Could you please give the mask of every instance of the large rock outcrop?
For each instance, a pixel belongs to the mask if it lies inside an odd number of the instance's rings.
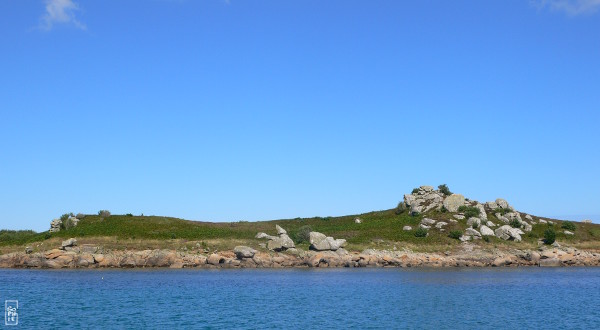
[[[459,207],[465,205],[465,199],[463,195],[459,194],[452,194],[444,199],[443,204],[447,211],[452,212],[457,212]]]
[[[317,232],[310,232],[309,236],[310,238],[310,248],[314,250],[321,251],[335,251],[346,245],[346,239],[334,239],[333,237],[329,237],[321,233]]]
[[[236,256],[238,259],[251,258],[255,255],[256,251],[252,248],[247,246],[236,246],[233,251]]]
[[[506,240],[513,240],[517,242],[519,242],[522,240],[521,236],[523,233],[520,229],[514,228],[508,225],[503,225],[495,230],[495,236],[501,239]]]
[[[259,238],[268,238],[267,247],[268,249],[274,251],[284,251],[291,248],[295,248],[295,245],[292,239],[288,236],[286,231],[280,226],[276,225],[276,230],[279,236],[272,236],[265,233],[259,233],[254,237]]]
[[[404,202],[411,213],[420,213],[427,212],[434,209],[440,210],[441,208],[444,196],[441,192],[437,191],[431,186],[422,186],[411,194],[404,195]]]

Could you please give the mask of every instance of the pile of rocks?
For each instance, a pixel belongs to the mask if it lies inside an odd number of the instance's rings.
[[[345,246],[346,244],[346,239],[334,239],[333,237],[329,237],[321,233],[317,232],[310,232],[309,236],[310,238],[310,249],[318,251],[335,251]]]
[[[50,228],[49,232],[51,233],[60,231],[63,224],[63,220],[59,219],[55,219],[51,221]],[[80,219],[74,216],[69,216],[67,220],[68,221],[73,225],[71,226],[77,226]]]
[[[444,198],[444,194],[436,190],[431,186],[422,186],[411,194],[404,195],[404,203],[411,213],[415,214],[418,213],[423,213],[432,210],[436,209],[437,210],[441,209]]]
[[[482,238],[482,236],[495,236],[507,240],[520,241],[524,232],[528,232],[532,230],[532,226],[538,222],[530,215],[525,215],[524,217],[511,206],[505,199],[499,198],[494,201],[490,201],[482,204],[476,201],[472,201],[459,194],[452,194],[448,196],[430,186],[421,186],[413,191],[413,193],[404,195],[404,203],[406,207],[412,214],[425,213],[432,210],[451,212],[454,219],[448,221],[464,220],[467,213],[459,213],[459,209],[463,206],[475,208],[479,210],[479,215],[476,217],[469,217],[467,220],[467,228],[461,240],[465,241]],[[420,228],[429,229],[434,226],[441,231],[447,223],[426,218],[424,218],[419,225]],[[505,225],[495,230],[490,229],[497,225],[488,220],[488,214],[492,214]],[[411,226],[404,226],[402,230],[412,230]],[[538,219],[540,223],[547,223],[542,219]],[[515,226],[515,222],[518,222],[518,226]],[[513,228],[511,225],[520,228]]]
[[[50,228],[49,232],[51,233],[55,232],[59,232],[62,224],[62,220],[58,219],[55,219],[51,221]]]
[[[517,228],[514,228],[508,225],[503,225],[495,230],[495,236],[502,239],[507,240],[513,240],[519,243],[522,239],[520,235],[523,235],[524,233],[521,229]]]
[[[293,241],[287,234],[286,230],[276,224],[276,229],[279,236],[272,236],[262,232],[259,233],[254,237],[259,239],[264,238],[268,238],[267,247],[268,249],[274,251],[284,251],[291,248],[295,248],[295,245]]]

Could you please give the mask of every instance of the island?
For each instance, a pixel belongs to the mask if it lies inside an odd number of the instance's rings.
[[[52,221],[48,231],[44,232],[0,230],[0,268],[36,268],[51,269],[74,268],[248,268],[323,267],[441,267],[600,266],[600,226],[588,220],[577,222],[542,217],[515,210],[504,198],[483,202],[469,199],[460,194],[452,193],[446,185],[441,185],[436,189],[432,186],[422,186],[405,195],[395,208],[349,216],[301,218],[252,222],[243,221],[219,223],[192,221],[169,217],[126,214],[114,215],[104,209],[95,214],[66,214]]]

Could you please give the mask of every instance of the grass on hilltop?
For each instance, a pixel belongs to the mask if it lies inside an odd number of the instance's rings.
[[[292,238],[302,236],[308,225],[313,230],[338,238],[345,238],[349,244],[348,249],[358,250],[370,247],[390,247],[398,243],[413,246],[449,248],[459,245],[459,241],[448,236],[450,232],[459,230],[463,232],[466,227],[466,220],[460,220],[457,224],[448,223],[443,233],[434,228],[430,229],[428,237],[415,237],[415,231],[423,217],[427,217],[442,221],[453,218],[451,213],[435,211],[415,216],[409,215],[407,211],[397,214],[397,210],[393,209],[349,216],[302,218],[255,222],[244,222],[215,223],[190,221],[169,217],[118,215],[103,217],[96,215],[89,215],[82,219],[76,227],[54,233],[44,232],[1,230],[0,235],[0,246],[19,246],[51,239],[65,239],[71,237],[86,239],[105,237],[112,237],[120,241],[133,240],[152,242],[171,240],[181,242],[195,241],[200,242],[220,240],[224,248],[232,248],[231,244],[245,242],[254,246],[265,241],[253,238],[257,232],[265,232],[275,236],[275,224],[282,226]],[[565,235],[560,229],[563,222],[555,220],[556,239],[561,242],[600,243],[600,225],[579,223],[573,236]],[[537,245],[538,239],[543,238],[548,225],[544,224],[536,224],[532,231],[523,235],[523,241],[520,245]],[[487,241],[478,241],[477,244],[487,244],[491,247],[513,243],[492,237]],[[503,224],[489,213],[488,218],[499,226]],[[302,248],[308,248],[308,242],[304,241],[297,245]],[[406,224],[413,227],[412,231],[401,230]],[[358,224],[354,222],[355,217],[361,217],[362,223]]]

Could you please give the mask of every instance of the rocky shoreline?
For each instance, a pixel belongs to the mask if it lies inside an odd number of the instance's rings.
[[[173,250],[105,251],[97,246],[80,246],[34,253],[16,252],[0,256],[0,268],[74,269],[81,268],[275,268],[316,267],[320,268],[333,267],[489,267],[548,266],[556,267],[567,266],[600,266],[600,253],[580,250],[572,248],[548,248],[541,251],[519,250],[504,252],[465,251],[458,253],[419,253],[407,251],[392,251],[368,249],[361,252],[350,252],[341,248],[336,251],[305,251],[297,249],[290,249],[285,252],[259,252],[244,246],[237,247],[232,251],[209,253],[187,252]]]

